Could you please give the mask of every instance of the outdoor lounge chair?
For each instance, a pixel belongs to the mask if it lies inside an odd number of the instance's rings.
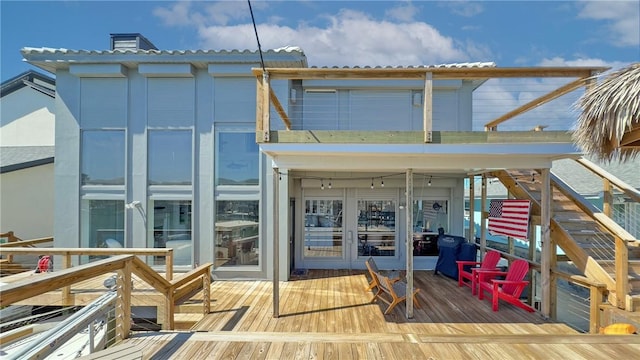
[[[373,257],[369,257],[365,262],[370,275],[371,279],[367,288],[366,291],[369,291],[376,287],[375,274],[374,276],[374,272],[381,273],[381,272],[377,266]],[[396,271],[392,271],[387,274],[387,277],[393,282],[400,281],[400,274]]]
[[[458,284],[460,288],[465,285],[470,287],[474,296],[477,292],[477,270],[494,270],[498,271],[497,266],[501,256],[499,252],[491,250],[487,252],[482,262],[472,261],[456,261],[458,268]],[[468,272],[464,270],[468,268]],[[465,281],[466,279],[470,281]]]
[[[478,295],[479,299],[483,299],[485,290],[490,292],[492,297],[492,307],[493,311],[498,311],[498,303],[500,299],[525,310],[529,312],[534,312],[534,309],[520,301],[520,296],[525,287],[530,282],[523,280],[527,274],[529,269],[529,265],[527,261],[522,259],[517,259],[508,268],[506,272],[490,270],[482,271],[476,271],[478,275],[478,281],[479,291]],[[499,280],[495,277],[506,275],[504,280]]]
[[[375,286],[378,290],[371,302],[374,302],[379,299],[389,305],[383,314],[387,315],[392,311],[395,306],[406,300],[406,289],[407,283],[403,281],[393,281],[387,277],[377,272],[373,272],[374,276]],[[413,300],[416,307],[420,308],[416,295],[421,289],[414,289],[413,296]]]

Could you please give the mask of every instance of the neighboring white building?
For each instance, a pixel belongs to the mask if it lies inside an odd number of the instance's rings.
[[[0,112],[0,232],[13,231],[15,235],[23,239],[28,239],[53,236],[54,179],[55,107],[55,79],[31,70],[1,83]]]
[[[553,160],[579,154],[566,133],[472,134],[472,93],[496,70],[494,63],[467,63],[399,69],[411,78],[389,80],[382,68],[376,78],[342,80],[330,72],[306,79],[301,70],[309,70],[305,54],[298,47],[264,51],[265,67],[280,69],[265,88],[251,69],[261,67],[258,51],[159,51],[140,34],[112,34],[112,49],[103,51],[27,48],[21,50],[27,62],[56,74],[57,88],[56,108],[55,219],[55,246],[60,247],[173,247],[177,253],[176,265],[185,268],[212,261],[219,277],[269,278],[273,274],[275,226],[277,230],[280,278],[287,279],[290,268],[364,268],[364,259],[373,254],[382,268],[404,268],[407,252],[406,175],[412,172],[413,231],[424,233],[424,246],[416,250],[415,269],[433,268],[436,255],[428,243],[440,227],[449,234],[464,234],[464,181],[471,173],[508,168],[549,169]],[[259,101],[266,87],[279,101],[282,111],[270,110],[272,120],[262,111],[270,105]],[[425,82],[425,73],[454,74]],[[437,138],[432,143],[423,137],[432,130]],[[592,69],[578,69],[575,74],[591,74]],[[523,74],[539,74],[539,70],[525,70]],[[463,75],[473,70],[483,75]],[[284,131],[288,120],[291,131]]]

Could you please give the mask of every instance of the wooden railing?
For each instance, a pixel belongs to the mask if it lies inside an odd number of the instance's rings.
[[[196,288],[203,288],[203,313],[210,313],[210,286],[212,263],[202,265],[177,279],[171,280],[166,279],[161,276],[137,256],[130,254],[126,255],[119,255],[51,273],[47,273],[37,277],[32,277],[8,284],[0,288],[0,307],[13,304],[20,301],[55,290],[69,288],[74,284],[116,271],[118,274],[117,278],[119,297],[119,303],[117,307],[117,318],[122,322],[118,328],[120,332],[116,337],[122,339],[127,337],[130,329],[132,285],[132,274],[146,282],[165,297],[163,329],[174,330],[174,314],[175,300]],[[63,252],[67,249],[46,249]]]
[[[25,247],[33,247],[38,244],[46,243],[50,242],[53,243],[53,237],[37,238],[38,239],[23,240],[16,236],[12,230],[8,232],[0,234],[0,238],[6,238],[8,242],[0,243],[0,248],[5,247],[14,247],[18,246]],[[7,255],[6,262],[10,264],[13,263],[13,255]]]

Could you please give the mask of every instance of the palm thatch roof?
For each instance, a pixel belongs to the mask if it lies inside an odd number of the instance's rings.
[[[610,161],[615,159],[625,161],[633,158],[640,153],[640,63],[634,63],[620,70],[607,75],[602,81],[587,90],[576,104],[581,111],[578,120],[577,128],[572,137],[585,153],[600,160]]]

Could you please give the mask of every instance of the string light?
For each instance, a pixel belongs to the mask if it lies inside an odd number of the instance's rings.
[[[384,183],[383,179],[381,177],[381,187],[384,187],[385,186]]]
[[[324,186],[323,179],[321,179],[321,190],[324,190]]]
[[[371,187],[370,185],[371,189],[374,189],[374,180],[372,177],[371,182]]]
[[[532,173],[531,183],[532,182],[536,183],[535,182],[535,173]]]
[[[329,179],[328,188],[331,189],[332,189],[332,184],[331,179]]]
[[[431,186],[432,184],[431,179],[432,181],[432,176],[430,176],[427,186]]]

